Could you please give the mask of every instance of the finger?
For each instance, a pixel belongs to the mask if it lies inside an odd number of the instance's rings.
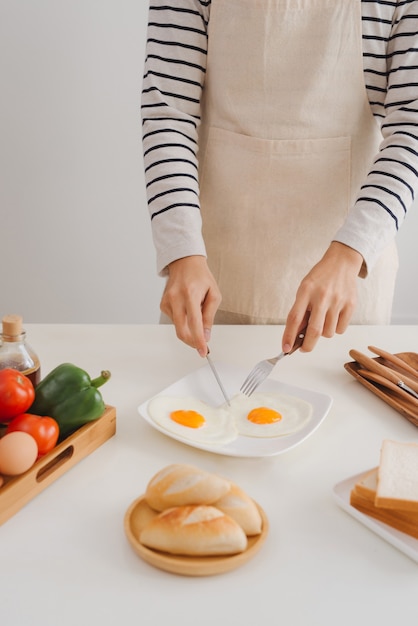
[[[286,353],[290,351],[294,344],[298,333],[303,327],[307,325],[309,318],[309,311],[303,308],[297,309],[293,307],[289,313],[286,322],[286,324],[282,339],[282,350]],[[306,335],[302,348],[303,350],[306,339]]]
[[[215,315],[219,307],[221,301],[221,297],[211,291],[209,291],[202,305],[202,319],[205,336],[206,341],[208,342],[210,338],[211,334],[211,330],[214,323]]]
[[[160,302],[160,311],[168,317],[173,321],[173,315],[172,308],[165,298],[163,297]]]
[[[195,303],[195,301],[189,300],[186,304],[186,310],[187,330],[189,337],[189,344],[197,350],[200,356],[205,357],[208,351],[207,342],[205,334],[201,307]]]
[[[172,315],[172,320],[175,327],[176,334],[179,339],[188,345],[193,348],[195,347],[193,339],[188,324],[188,319],[185,311],[178,308],[174,308]]]
[[[322,335],[327,338],[331,338],[334,336],[339,320],[340,312],[337,310],[329,310],[326,315],[323,326]]]
[[[311,312],[308,312],[308,317],[305,316],[305,323],[307,324],[305,336],[301,349],[302,352],[309,352],[313,350],[322,334],[324,322],[324,316],[317,311],[315,315]]]
[[[340,313],[336,326],[335,332],[338,334],[343,334],[347,329],[351,320],[352,314],[354,309],[348,308],[350,307],[345,307]]]
[[[186,344],[193,348],[196,347],[189,326],[187,312],[182,300],[178,299],[172,299],[166,296],[165,299],[163,296],[160,306],[161,311],[171,319],[174,325],[177,337]]]
[[[200,320],[197,322],[192,321],[189,326],[191,341],[190,345],[191,345],[197,350],[198,354],[202,357],[206,357],[208,350],[206,335],[203,325],[201,317],[200,316]]]

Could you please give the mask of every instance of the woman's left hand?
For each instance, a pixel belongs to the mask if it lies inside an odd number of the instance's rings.
[[[282,348],[284,352],[288,352],[294,344],[298,332],[308,321],[308,328],[301,350],[308,352],[312,350],[321,336],[331,338],[335,333],[342,334],[348,326],[354,311],[357,301],[357,281],[363,261],[362,255],[355,250],[339,242],[332,242],[323,257],[303,279],[298,289],[295,301],[288,315],[282,339]]]

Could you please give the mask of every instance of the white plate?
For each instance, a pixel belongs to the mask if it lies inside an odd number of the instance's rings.
[[[196,443],[169,432],[156,424],[148,413],[147,406],[151,399],[138,406],[139,413],[151,426],[167,436],[193,447],[223,455],[241,457],[265,457],[278,455],[301,443],[315,431],[325,418],[332,404],[332,398],[327,395],[299,387],[287,385],[271,379],[266,379],[258,389],[269,392],[281,393],[297,397],[311,403],[313,407],[313,414],[307,425],[299,431],[290,435],[272,438],[256,438],[241,436],[229,443],[221,445]],[[181,379],[160,392],[157,396],[193,396],[212,406],[219,406],[225,402],[208,363],[206,365]],[[229,397],[235,396],[249,371],[221,363],[214,363]]]
[[[334,486],[333,491],[334,498],[340,507],[375,533],[415,561],[418,562],[418,540],[413,537],[395,529],[382,522],[362,513],[350,505],[350,493],[356,482],[366,473],[363,472],[338,483]]]

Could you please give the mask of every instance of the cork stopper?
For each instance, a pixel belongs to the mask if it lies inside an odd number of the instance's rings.
[[[14,314],[8,314],[10,315],[5,315],[2,319],[3,335],[7,336],[12,337],[20,336],[23,331],[23,320],[22,316]]]

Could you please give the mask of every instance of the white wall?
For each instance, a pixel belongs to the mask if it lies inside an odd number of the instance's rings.
[[[418,324],[418,249],[417,245],[418,227],[418,202],[416,201],[414,207],[411,208],[403,225],[397,237],[400,265],[392,314],[392,323],[397,324]]]
[[[155,276],[155,261],[146,206],[142,168],[140,106],[148,0],[0,0],[0,235],[0,312],[20,311],[28,322],[155,322],[159,316],[159,296],[164,282]]]
[[[143,68],[148,0],[0,0],[0,314],[19,311],[27,322],[124,323],[153,323],[158,321],[160,293],[164,283],[155,274],[155,259],[145,199],[141,152],[140,97]],[[414,288],[417,276],[417,255],[413,245],[413,232],[418,233],[418,215],[416,210],[400,236],[402,265],[394,310],[394,323],[418,323],[418,289]]]

